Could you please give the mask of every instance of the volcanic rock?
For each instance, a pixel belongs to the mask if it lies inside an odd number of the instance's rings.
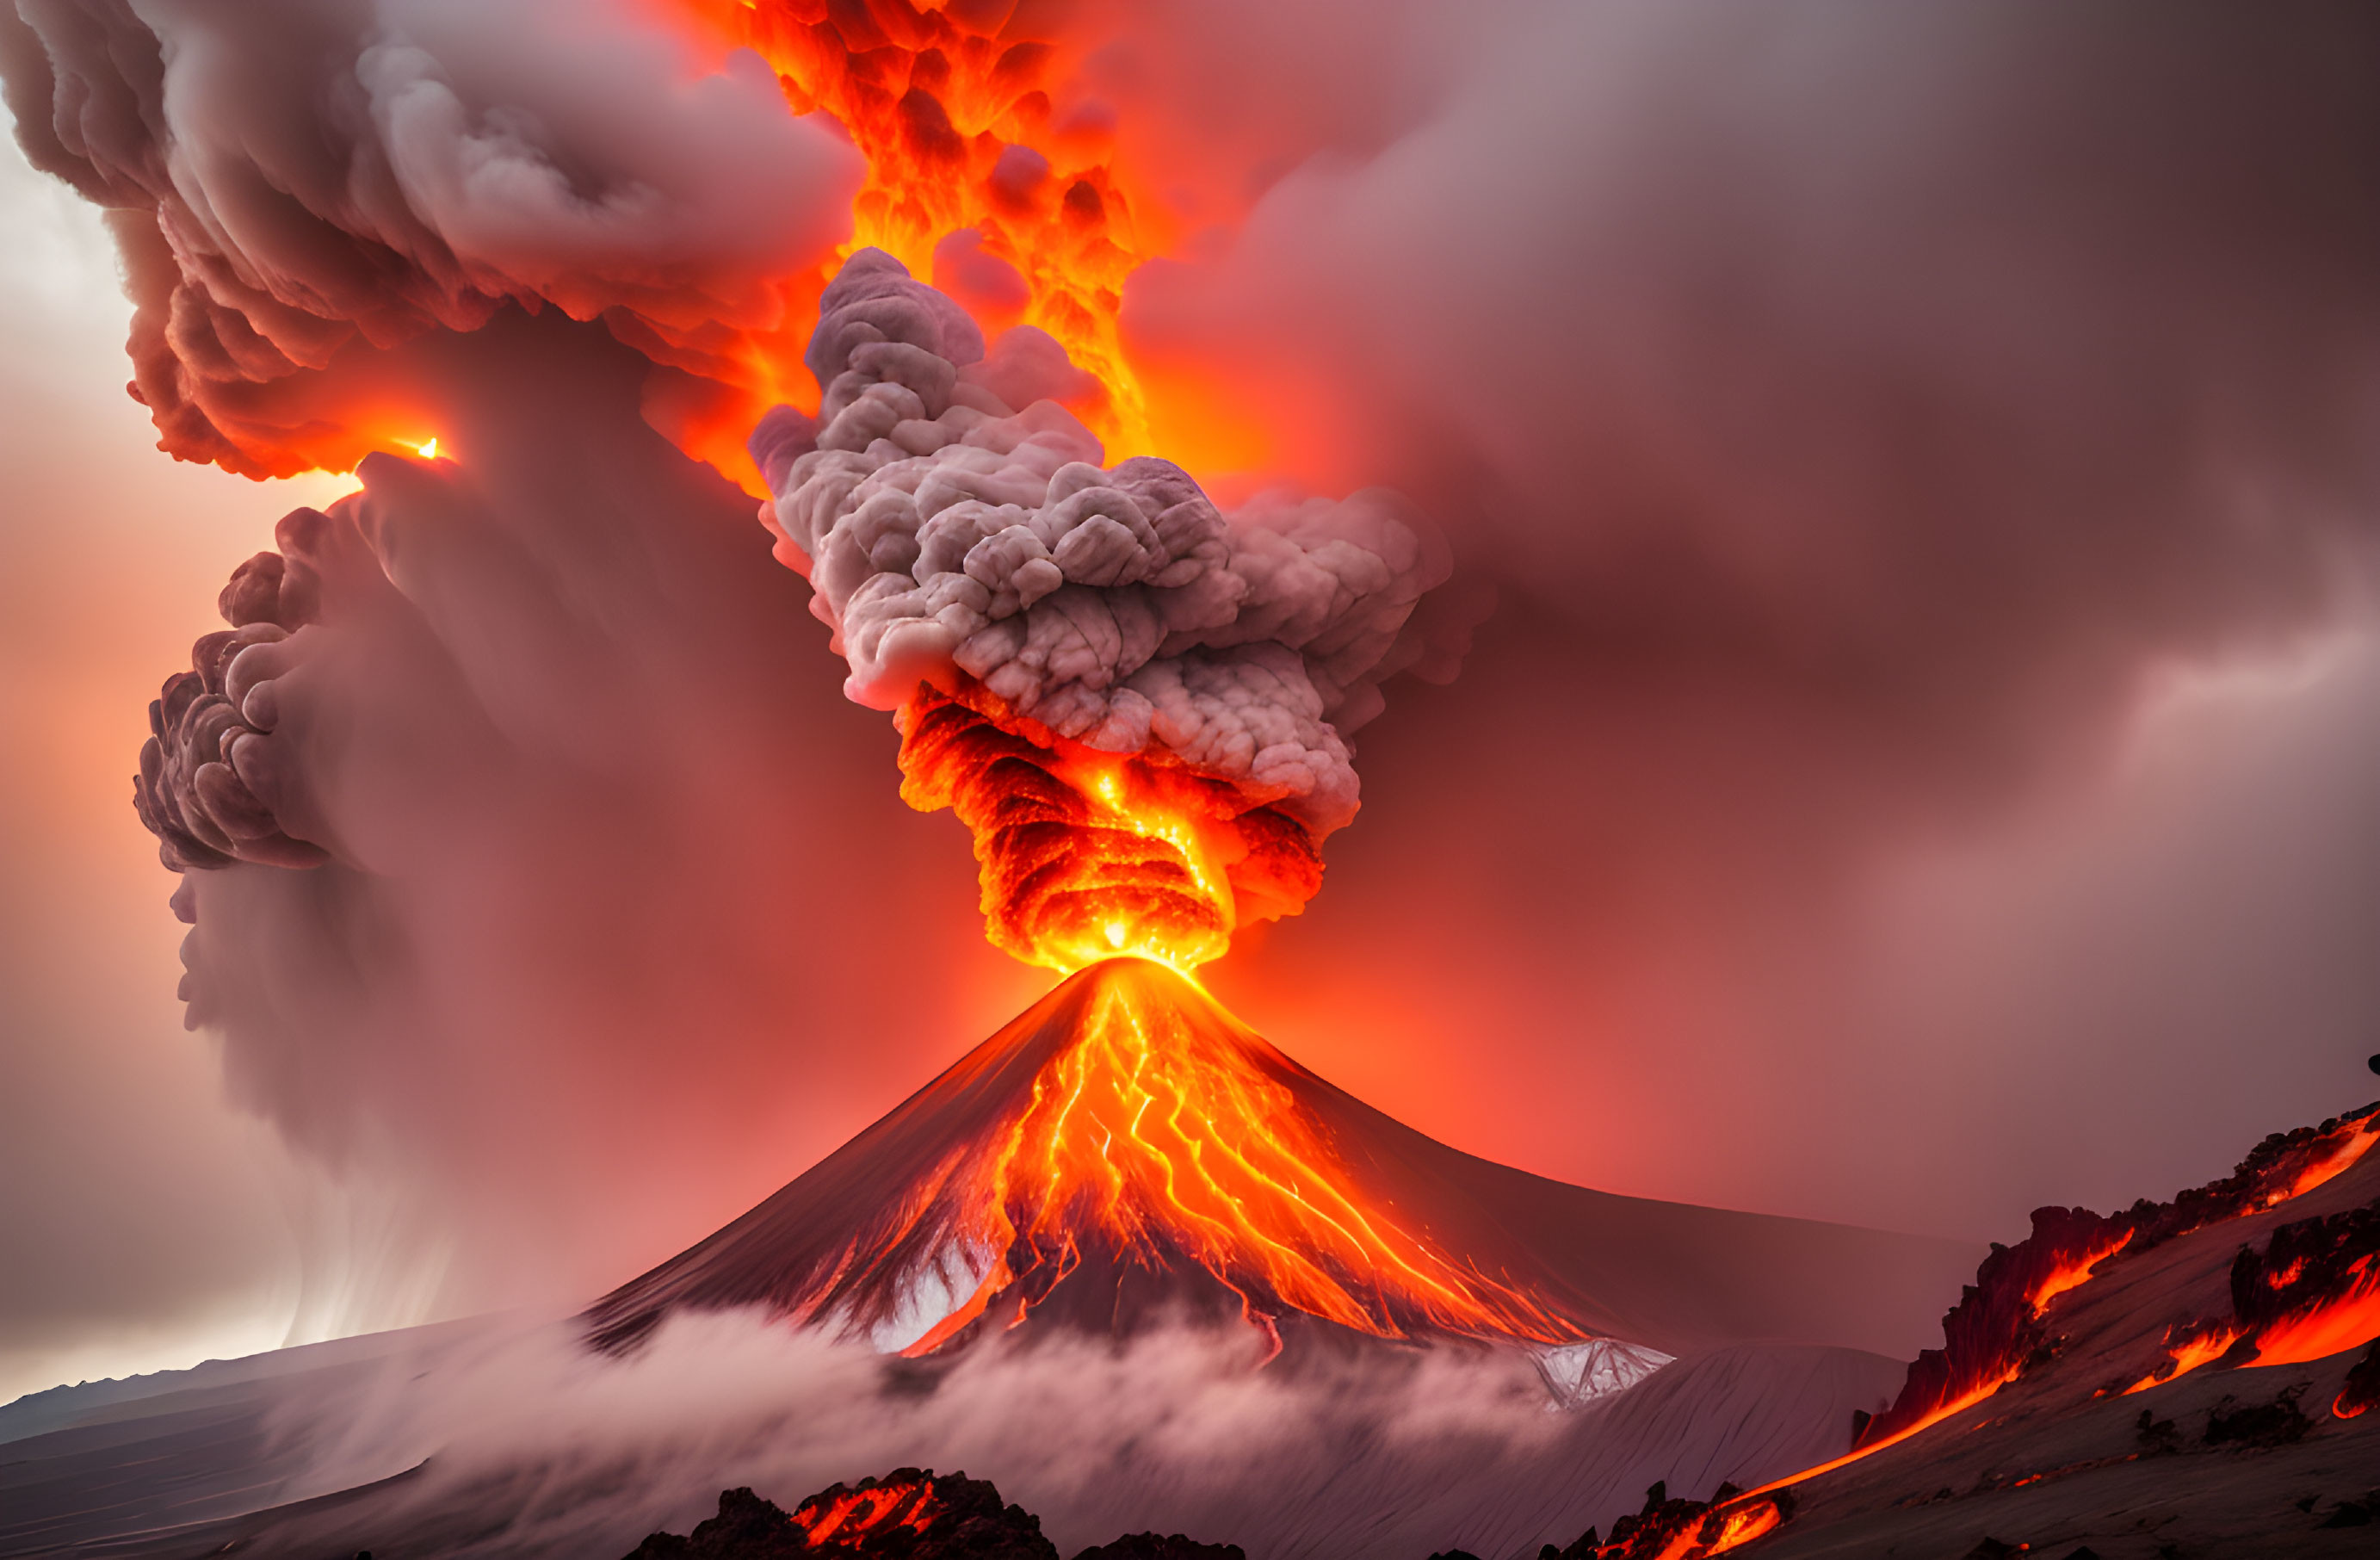
[[[1180,1533],[1160,1536],[1152,1532],[1128,1534],[1106,1544],[1090,1547],[1075,1556],[1073,1560],[1245,1560],[1245,1552],[1237,1545],[1219,1545],[1197,1542]]]
[[[2339,1395],[2334,1403],[2334,1413],[2340,1419],[2355,1419],[2380,1403],[2380,1340],[2375,1340],[2348,1374]]]
[[[2352,1410],[2356,1375],[2374,1354],[2370,1244],[2380,1213],[2380,1107],[2269,1140],[2226,1180],[2096,1223],[2083,1211],[2052,1210],[2035,1222],[2042,1248],[1998,1249],[1947,1324],[1951,1347],[1913,1371],[1892,1416],[1902,1431],[1790,1481],[1795,1518],[1759,1547],[1763,1560],[1894,1553],[1962,1554],[1984,1533],[2013,1554],[2017,1536],[2048,1554],[2360,1556],[2370,1552],[2365,1534],[2314,1520],[2315,1491],[2375,1466],[2380,1423]],[[1944,1407],[1937,1396],[1945,1383],[1972,1382],[1984,1378]]]
[[[1038,1519],[1017,1505],[1004,1504],[991,1482],[914,1469],[904,1469],[852,1485],[837,1484],[803,1501],[791,1515],[747,1487],[722,1492],[718,1515],[698,1524],[687,1537],[661,1531],[649,1536],[625,1560],[788,1560],[822,1554],[848,1556],[853,1560],[1057,1560],[1057,1551],[1042,1534]]]

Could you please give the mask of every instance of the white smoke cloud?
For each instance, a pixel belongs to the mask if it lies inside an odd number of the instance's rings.
[[[1284,807],[1320,836],[1353,819],[1359,787],[1343,735],[1378,710],[1378,680],[1402,667],[1399,639],[1423,593],[1447,579],[1448,559],[1394,494],[1370,490],[1340,501],[1268,494],[1225,515],[1178,466],[1142,457],[1102,469],[1103,447],[1069,411],[1036,391],[1062,380],[1063,354],[1040,332],[1010,332],[986,366],[980,335],[958,309],[878,250],[856,256],[827,291],[808,360],[825,391],[818,422],[780,409],[754,440],[777,499],[763,514],[780,538],[777,556],[812,579],[814,611],[831,625],[852,669],[845,692],[873,708],[896,709],[923,680],[945,684],[963,672],[1026,718],[1105,752],[1160,750]]]

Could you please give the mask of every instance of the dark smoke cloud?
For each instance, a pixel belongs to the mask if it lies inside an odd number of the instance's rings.
[[[225,595],[233,616],[273,614],[209,648],[236,770],[285,835],[322,852],[322,865],[262,864],[246,847],[185,877],[190,1021],[220,1033],[232,1097],[334,1171],[410,1186],[462,1238],[452,1303],[583,1295],[667,1253],[689,1232],[736,1212],[901,1092],[978,1024],[968,993],[993,959],[972,921],[965,843],[901,806],[890,731],[838,696],[833,659],[740,493],[674,450],[638,417],[642,360],[591,327],[505,314],[472,335],[428,336],[408,348],[424,383],[443,384],[464,463],[370,457],[358,494],[281,523],[281,569],[252,560]]]
[[[788,285],[846,231],[859,159],[832,130],[790,116],[767,67],[747,53],[713,76],[695,73],[686,43],[635,0],[542,0],[492,6],[464,0],[283,0],[237,6],[122,0],[25,0],[0,20],[0,64],[26,155],[112,213],[137,311],[131,344],[137,392],[153,410],[166,449],[249,474],[287,474],[335,455],[346,464],[395,429],[336,430],[384,411],[392,390],[371,352],[433,328],[476,329],[505,304],[547,305],[610,326],[662,362],[715,372],[742,333],[783,328],[800,300]]]
[[[1445,552],[1391,493],[1359,492],[1342,502],[1269,492],[1226,515],[1178,465],[1144,456],[1105,469],[1101,443],[1014,365],[1058,344],[1030,328],[1003,338],[990,360],[973,321],[881,251],[862,250],[825,290],[808,362],[824,393],[818,420],[779,408],[755,440],[776,502],[765,513],[783,561],[805,574],[851,668],[845,692],[871,707],[898,708],[925,679],[946,688],[963,672],[1027,719],[1106,753],[1162,752],[1291,813],[1320,838],[1354,818],[1359,787],[1343,736],[1379,711],[1378,681],[1420,661],[1427,647],[1404,631],[1423,593],[1445,581]],[[1060,349],[1047,382],[1062,384],[1068,367]]]
[[[1380,980],[1409,986],[1366,1009],[1433,1018],[1612,1110],[1600,1149],[1524,1127],[1534,1164],[1611,1180],[1661,1143],[1624,1124],[1681,1091],[1755,1120],[1777,1090],[1807,1096],[1845,1142],[1897,1115],[1967,1119],[1954,1100],[1919,1096],[1888,1037],[1852,1037],[1840,981],[1860,982],[1850,921],[1871,873],[2102,775],[2151,679],[2169,666],[2291,654],[2363,622],[2371,595],[2380,354],[2380,29],[2361,7],[1894,6],[1849,2],[1745,9],[1714,5],[1500,6],[1372,55],[1354,106],[1282,116],[1317,155],[1274,181],[1211,259],[1145,269],[1127,294],[1127,336],[1156,365],[1227,363],[1277,457],[1321,483],[1391,480],[1446,519],[1464,573],[1500,593],[1462,680],[1366,733],[1367,819],[1335,851],[1330,914],[1277,932],[1239,994],[1288,1025]],[[2289,1073],[2286,1109],[2325,1114],[2356,1085],[2299,1036],[2277,1066],[2243,1032],[2226,1066]],[[1262,89],[1279,60],[1230,64],[1231,19],[1172,21],[1202,36],[1200,94]],[[1872,1217],[1922,1217],[1850,1152],[1828,1178]],[[1949,1149],[1923,1184],[1978,1211],[1991,1194]],[[1166,50],[1125,50],[1137,80],[1191,114]],[[1717,1157],[1701,1195],[1785,1146]],[[1500,1132],[1496,1079],[1465,1115],[1471,1134]],[[1492,988],[1476,1005],[1428,997],[1441,983]],[[2154,1042],[2124,1041],[2131,1066],[2160,1065]],[[1423,932],[1408,906],[1461,907]]]

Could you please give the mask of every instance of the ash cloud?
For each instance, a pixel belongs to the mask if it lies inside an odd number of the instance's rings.
[[[2362,78],[2326,62],[2370,52],[2380,31],[2336,7],[2285,26],[2209,6],[2113,10],[2098,20],[1973,6],[1801,5],[1752,20],[1722,6],[1500,6],[1486,16],[1431,108],[1371,157],[1319,156],[1271,187],[1222,259],[1150,267],[1135,280],[1126,322],[1149,354],[1231,360],[1290,463],[1391,475],[1445,509],[1463,561],[1553,615],[1591,657],[1726,664],[1917,746],[1987,760],[2099,715],[2144,662],[2285,636],[2338,603],[2342,578],[2370,567],[2380,215],[2368,200],[2380,103]],[[1293,407],[1318,387],[1342,409],[1319,427]]]
[[[2176,1180],[2218,1169],[2148,1123],[2119,1125],[2133,1088],[2186,1091],[2146,1018],[2172,971],[2125,959],[2111,926],[2054,962],[2101,967],[2065,984],[2063,1033],[2092,1033],[2123,1058],[2068,1115],[2040,1096],[2058,1060],[1998,1033],[1965,1065],[1920,1054],[1928,1030],[1867,1015],[1848,993],[1881,977],[1854,922],[1876,875],[1949,842],[1982,847],[2047,805],[2101,821],[2142,701],[2176,668],[2292,658],[2328,637],[2370,632],[2380,481],[2380,95],[2372,85],[2380,31],[2362,8],[1825,5],[1512,5],[1393,21],[1316,98],[1271,95],[1293,55],[1232,61],[1238,30],[1361,29],[1353,7],[1178,10],[1121,46],[1118,65],[1163,124],[1195,124],[1198,94],[1256,93],[1302,159],[1287,169],[1182,150],[1209,189],[1258,188],[1234,237],[1133,279],[1124,323],[1137,362],[1229,372],[1283,465],[1318,485],[1390,481],[1444,521],[1463,578],[1493,582],[1501,600],[1452,689],[1419,689],[1366,737],[1367,823],[1334,851],[1331,912],[1281,931],[1220,985],[1273,1033],[1311,1032],[1358,1011],[1379,1031],[1471,1035],[1564,1099],[1597,1099],[1605,1131],[1520,1125],[1486,1088],[1469,1106],[1348,1044],[1324,1070],[1554,1174],[1625,1186],[1662,1135],[1625,1124],[1685,1094],[1744,1121],[1789,1092],[1841,1144],[1963,1120],[1899,1193],[1847,1148],[1762,1183],[1858,1218],[1989,1220],[2010,1188],[1954,1146],[1991,1128],[1931,1080],[1999,1069],[1998,1113],[2058,1113],[2038,1151],[2162,1166]],[[2326,956],[2316,930],[2284,955],[2310,991],[2230,1039],[2219,1067],[2259,1097],[2225,1131],[2253,1134],[2341,1109],[2362,1086],[2331,1010],[2380,1023],[2368,981]],[[1748,1164],[1795,1161],[1784,1128],[1666,1189],[1722,1199]],[[2306,901],[2309,924],[2371,922],[2352,896]],[[2252,809],[2225,825],[2261,841],[2277,825]],[[2342,849],[2368,836],[2368,810],[2337,818]],[[1462,906],[1424,932],[1411,905]]]
[[[200,641],[201,689],[173,722],[184,742],[152,798],[217,805],[225,777],[189,762],[203,747],[270,816],[211,812],[231,849],[204,861],[183,838],[167,848],[185,866],[188,1021],[219,1038],[228,1092],[332,1174],[404,1189],[408,1227],[446,1227],[455,1268],[434,1309],[594,1294],[751,1203],[898,1094],[978,1022],[967,983],[998,981],[970,910],[965,847],[917,830],[898,798],[892,733],[840,699],[822,640],[738,491],[674,450],[638,415],[644,361],[594,326],[508,312],[469,335],[431,335],[404,348],[423,382],[447,386],[443,419],[468,462],[368,458],[359,494],[282,522],[279,551],[247,564],[224,594],[236,628]],[[932,990],[888,1009],[881,997],[919,967],[941,971]]]
[[[1443,551],[1396,495],[1374,489],[1336,501],[1269,493],[1226,515],[1179,466],[1142,456],[1104,470],[1101,444],[1054,399],[1072,370],[1053,340],[1029,328],[1008,333],[987,360],[980,333],[966,314],[879,250],[856,255],[826,290],[807,361],[824,391],[818,420],[781,408],[755,436],[754,451],[778,498],[762,515],[781,540],[776,555],[813,581],[813,604],[852,666],[845,692],[864,705],[897,709],[924,680],[946,687],[963,673],[1023,717],[1100,750],[1126,755],[1159,750],[1290,811],[1319,837],[1353,820],[1359,787],[1343,735],[1379,710],[1378,680],[1414,664],[1423,645],[1403,632],[1422,594],[1447,578]]]
[[[830,130],[788,116],[773,76],[755,55],[734,55],[721,74],[696,75],[684,40],[631,0],[486,6],[465,0],[279,0],[234,6],[122,0],[26,0],[0,20],[0,67],[27,157],[112,213],[134,300],[134,384],[171,453],[252,475],[285,475],[322,461],[344,467],[395,430],[367,426],[399,393],[374,351],[435,329],[477,329],[505,305],[547,306],[608,325],[660,362],[727,378],[739,337],[781,329],[800,308],[786,285],[845,233],[858,156]]]

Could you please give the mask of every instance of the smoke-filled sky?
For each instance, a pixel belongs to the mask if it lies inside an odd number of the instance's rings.
[[[2380,629],[2372,604],[2380,373],[2380,29],[2358,6],[1721,5],[1267,4],[1136,7],[1073,86],[1174,204],[1181,242],[1126,291],[1124,337],[1160,384],[1220,386],[1230,418],[1155,419],[1194,471],[1242,491],[1249,463],[1331,493],[1390,482],[1437,521],[1456,558],[1445,619],[1487,615],[1453,682],[1396,681],[1355,743],[1364,802],[1304,916],[1244,936],[1209,981],[1242,1015],[1321,1074],[1459,1148],[1606,1189],[2003,1239],[2037,1202],[2120,1203],[2219,1174],[2257,1137],[2364,1101],[2380,1014]],[[0,894],[0,1394],[360,1325],[592,1295],[706,1232],[809,1164],[1000,1023],[1043,982],[982,943],[964,832],[899,803],[889,724],[841,699],[844,666],[742,497],[636,420],[641,358],[552,313],[421,336],[401,365],[452,426],[463,485],[390,472],[366,507],[403,545],[411,617],[368,612],[310,668],[315,720],[338,734],[310,798],[359,865],[279,885],[249,867],[200,884],[214,1023],[181,1031],[171,888],[128,800],[147,703],[282,513],[356,486],[321,476],[265,486],[167,459],[124,385],[128,314],[98,212],[10,154],[0,308],[10,867]],[[837,164],[792,128],[748,228],[706,132],[747,111],[729,81],[658,104],[640,177],[685,201],[708,296],[729,297],[754,254],[823,243]],[[498,25],[428,3],[377,7],[476,61],[476,91],[531,95],[565,154],[615,154],[570,114],[638,79],[593,43],[582,84],[531,55],[538,6]],[[559,237],[416,198],[427,225],[474,218],[475,262],[532,278],[558,252],[601,274],[680,263],[578,212]],[[434,114],[390,143],[439,170]],[[223,137],[269,163],[269,124]]]

